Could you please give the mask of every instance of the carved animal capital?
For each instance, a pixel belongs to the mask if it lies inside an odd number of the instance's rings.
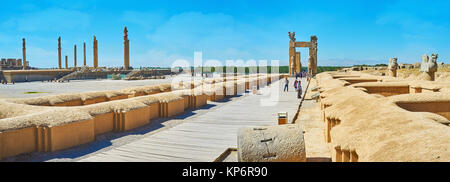
[[[292,32],[288,32],[288,33],[290,40],[290,41],[295,42],[296,40],[295,36],[295,32],[290,33]]]
[[[398,67],[397,58],[390,58],[389,61],[388,69],[391,70],[396,70]]]
[[[437,64],[438,54],[434,54],[433,52],[430,57],[425,54],[422,57],[422,61],[420,71],[422,72],[426,72],[433,73],[437,71]]]

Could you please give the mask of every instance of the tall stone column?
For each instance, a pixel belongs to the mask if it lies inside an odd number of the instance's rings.
[[[311,57],[311,53],[308,58],[308,74],[311,75],[312,75],[313,65],[312,64],[313,60],[312,59],[314,58]]]
[[[96,37],[94,35],[93,46],[93,64],[94,68],[97,68],[98,66],[98,46]]]
[[[62,69],[61,56],[61,37],[59,37],[58,40],[58,68],[61,69]]]
[[[295,36],[295,32],[288,32],[290,40],[289,43],[289,75],[293,76],[292,75],[294,74],[296,65],[295,62],[295,40],[296,42]]]
[[[300,56],[300,52],[296,52],[295,57],[295,66],[296,64],[295,71],[298,73],[302,72],[301,71],[301,63]]]
[[[290,62],[289,67],[289,75],[292,76],[294,74],[295,70],[295,63],[294,65],[295,61],[295,56],[291,56],[293,57],[290,57],[290,61],[288,62]]]
[[[78,67],[77,66],[77,48],[75,44],[74,46],[74,68]]]
[[[68,56],[66,54],[65,59],[65,68],[68,69]]]
[[[23,58],[22,61],[23,59],[22,67],[23,65],[23,69],[24,71],[27,67],[26,54],[26,47],[25,38],[21,39],[23,40],[23,46],[22,50],[23,54]]]
[[[84,59],[84,67],[86,67],[86,45],[84,41],[83,45]]]
[[[311,63],[311,69],[310,73],[312,77],[313,76],[317,74],[317,40],[318,40],[316,36],[311,36],[310,46],[309,53]]]
[[[128,32],[126,26],[124,29],[124,69],[128,70],[129,68],[129,43],[128,34],[127,34]]]
[[[297,65],[296,66],[295,49],[295,42],[292,42],[291,40],[289,47],[289,51],[290,65],[293,66],[289,68],[290,72],[289,74],[292,76],[296,70],[297,69],[295,69]]]

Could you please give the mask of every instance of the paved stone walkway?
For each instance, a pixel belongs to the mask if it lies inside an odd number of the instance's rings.
[[[237,132],[239,128],[266,125],[277,125],[277,112],[282,111],[289,112],[289,119],[291,122],[297,110],[300,100],[296,98],[296,93],[293,87],[294,79],[290,78],[289,92],[283,92],[284,80],[276,82],[269,86],[261,89],[257,95],[247,95],[225,104],[216,109],[196,115],[195,117],[186,117],[182,123],[167,129],[142,138],[124,145],[83,158],[80,161],[164,161],[213,161],[228,148],[237,146]],[[306,80],[303,80],[303,88],[306,88]]]

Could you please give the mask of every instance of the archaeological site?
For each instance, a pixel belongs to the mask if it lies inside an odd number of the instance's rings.
[[[121,143],[64,161],[147,161],[272,162],[369,162],[392,161],[450,161],[450,123],[450,91],[449,72],[437,64],[438,54],[423,55],[420,68],[401,68],[397,58],[390,58],[386,67],[360,67],[344,68],[336,71],[317,73],[318,37],[312,36],[310,42],[296,42],[295,32],[289,32],[289,73],[253,73],[247,74],[225,73],[215,77],[205,77],[197,70],[165,73],[170,78],[140,86],[126,85],[119,89],[108,89],[107,84],[95,91],[71,91],[34,97],[16,97],[0,99],[0,156],[3,161],[30,161],[55,160],[76,151],[83,151],[88,146],[107,142],[104,136],[113,137],[129,135],[140,128],[146,128],[138,139],[120,138]],[[130,70],[128,30],[124,27],[124,65],[122,69],[100,68],[97,57],[98,41],[94,35],[93,67],[87,67],[85,59],[83,67],[76,67],[76,44],[74,48],[74,67],[68,68],[68,56],[65,56],[65,69],[61,64],[61,36],[58,40],[58,70],[34,70],[24,65],[21,71],[4,71],[3,76],[7,82],[42,79],[29,84],[56,84],[61,83],[74,84],[79,80],[87,80],[91,77],[101,77],[113,73],[127,72],[126,77],[141,75],[140,81],[150,79],[142,76],[158,70]],[[301,71],[300,52],[296,51],[296,47],[309,47],[308,66],[300,85],[305,91],[296,99],[296,92],[284,92],[282,83],[293,80]],[[149,129],[166,122],[171,124],[155,129]],[[13,61],[6,61],[7,65],[21,65]],[[23,61],[26,54],[24,40],[23,49]],[[68,73],[64,76],[56,77],[62,73]],[[85,85],[86,90],[93,89]]]
[[[334,2],[324,3],[331,8],[286,13],[285,5],[274,5],[270,12],[265,6],[242,14],[235,12],[240,6],[221,7],[219,12],[211,8],[212,13],[194,10],[184,2],[170,3],[161,9],[183,9],[182,13],[159,11],[125,11],[127,3],[118,5],[125,9],[106,7],[67,10],[55,8],[32,16],[32,7],[3,24],[14,28],[0,30],[0,163],[17,162],[200,162],[245,164],[250,161],[265,164],[275,162],[327,163],[343,165],[364,162],[450,162],[450,71],[448,38],[436,39],[435,34],[450,32],[445,23],[420,19],[425,26],[416,25],[417,21],[398,22],[402,18],[388,19],[393,13],[378,13],[356,3],[351,5],[355,8],[336,11]],[[147,2],[146,6],[134,5],[135,9],[153,6]],[[372,6],[391,7],[379,2]],[[352,14],[351,18],[341,12]],[[436,29],[428,29],[433,24]]]

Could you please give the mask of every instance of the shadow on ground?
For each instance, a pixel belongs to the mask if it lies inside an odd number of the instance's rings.
[[[54,160],[56,161],[60,160],[67,161],[67,159],[71,160],[79,158],[93,153],[98,152],[109,147],[112,147],[113,143],[112,141],[123,137],[129,137],[123,141],[119,141],[114,143],[115,146],[120,146],[141,139],[145,135],[165,127],[164,123],[168,121],[173,119],[182,120],[194,117],[197,113],[192,111],[199,110],[207,110],[218,106],[213,103],[224,103],[228,102],[234,98],[242,97],[242,95],[236,95],[238,96],[227,97],[220,101],[213,102],[209,102],[205,105],[197,109],[193,110],[190,109],[179,115],[168,118],[159,118],[151,120],[150,124],[128,131],[119,133],[113,132],[101,135],[96,137],[94,141],[89,143],[60,151],[43,153],[41,152],[35,152],[21,155],[9,158],[3,159],[2,162],[41,162],[50,160]]]

